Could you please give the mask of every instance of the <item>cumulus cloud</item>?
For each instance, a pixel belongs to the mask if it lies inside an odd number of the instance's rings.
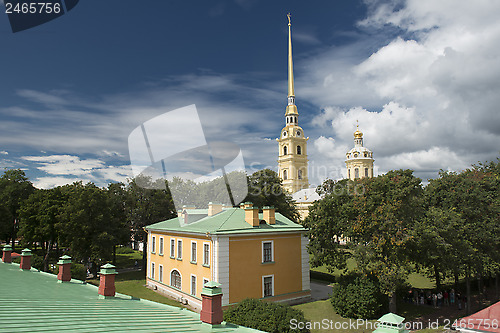
[[[315,65],[301,67],[312,84],[306,92],[310,101],[318,101],[323,111],[312,120],[312,125],[321,128],[326,123],[330,124],[336,144],[329,149],[331,158],[341,158],[341,151],[332,147],[350,146],[357,119],[360,123],[360,128],[365,134],[365,146],[374,151],[375,163],[383,173],[391,169],[406,168],[414,169],[421,177],[436,177],[439,170],[461,170],[478,161],[493,160],[499,155],[500,131],[500,113],[496,110],[500,102],[498,92],[500,88],[500,23],[497,19],[500,9],[500,3],[489,1],[470,2],[466,1],[433,1],[410,0],[390,2],[369,1],[370,15],[359,24],[362,28],[373,31],[374,37],[388,29],[398,29],[397,37],[380,45],[376,51],[361,59],[359,55],[363,49],[356,43],[331,50],[316,56]],[[326,149],[325,140],[320,138],[315,141],[316,149]],[[344,54],[354,54],[350,61]],[[331,60],[330,56],[338,56],[338,60]]]

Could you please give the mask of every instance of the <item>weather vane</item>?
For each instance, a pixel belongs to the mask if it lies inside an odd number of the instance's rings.
[[[287,15],[289,23],[290,26],[291,24],[291,15],[289,12]]]

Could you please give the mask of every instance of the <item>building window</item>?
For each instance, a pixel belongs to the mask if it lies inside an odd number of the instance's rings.
[[[263,297],[269,297],[274,296],[274,275],[270,275],[268,276],[264,276],[262,277],[263,291]]]
[[[191,295],[195,296],[196,294],[196,277],[195,275],[191,275]]]
[[[153,263],[151,263],[151,267],[150,278],[154,279],[155,277],[155,264]]]
[[[172,238],[170,241],[170,258],[175,258],[175,239]]]
[[[364,153],[364,157],[367,157],[367,153],[365,151]]]
[[[297,117],[294,117],[294,120],[296,124],[297,122]]]
[[[182,240],[178,240],[177,243],[178,247],[177,245],[177,259],[181,260],[182,258]]]
[[[170,285],[178,289],[181,289],[181,277],[180,272],[174,269],[171,273]]]
[[[300,155],[301,155],[301,146],[297,146],[297,154]]]
[[[359,178],[359,169],[357,168],[355,168],[355,171],[354,169],[355,173],[354,177],[355,179]]]
[[[369,173],[368,168],[365,168],[365,177],[369,178],[368,177]]]
[[[152,236],[151,252],[151,253],[155,253],[156,243],[156,237],[154,236]]]
[[[163,265],[159,265],[159,281],[162,282],[163,282]]]
[[[286,155],[287,155],[287,146],[284,146],[283,149],[283,154]]]
[[[159,255],[163,255],[163,251],[164,239],[163,237],[160,237],[159,248]]]
[[[273,241],[263,241],[262,244],[262,261],[263,263],[272,262],[274,261],[273,250]]]
[[[210,244],[206,243],[203,244],[204,249],[203,254],[203,265],[205,266],[209,266],[210,264]]]
[[[287,180],[287,170],[283,170],[283,179],[286,180]]]
[[[348,169],[348,177],[350,180],[351,176],[350,169]]]
[[[192,241],[191,244],[191,263],[196,263],[197,261],[197,243],[194,241]]]
[[[298,179],[302,179],[302,170],[298,170]]]

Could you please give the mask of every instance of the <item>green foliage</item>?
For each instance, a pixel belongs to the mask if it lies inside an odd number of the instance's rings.
[[[387,304],[386,299],[380,290],[379,285],[375,278],[362,275],[352,275],[342,276],[337,284],[333,286],[331,301],[333,307],[337,313],[343,317],[358,319],[374,319],[380,317],[381,314],[387,310],[385,305]]]
[[[275,171],[268,169],[264,169],[254,173],[248,177],[248,194],[244,201],[253,203],[255,207],[274,206],[276,211],[293,221],[297,222],[299,219],[299,215],[292,198],[291,194],[284,190],[281,183],[281,179]]]
[[[131,248],[126,246],[121,246],[116,249],[116,254],[131,254],[136,252]]]
[[[306,329],[298,330],[292,330],[290,326],[290,320],[295,319],[299,322],[304,322],[306,321],[302,312],[287,305],[274,303],[253,299],[246,299],[224,312],[224,320],[227,322],[252,328],[268,332],[276,333],[295,332],[310,332]]]
[[[43,257],[33,253],[31,257],[31,266],[41,271],[43,270],[44,266],[44,262]]]
[[[71,266],[71,278],[73,279],[77,279],[83,281],[85,281],[87,274],[85,266],[82,264],[76,263],[72,263]]]

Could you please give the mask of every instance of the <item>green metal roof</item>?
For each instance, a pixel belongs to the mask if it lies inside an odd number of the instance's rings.
[[[282,231],[294,231],[298,232],[307,231],[304,227],[293,222],[279,213],[275,214],[276,221],[274,225],[269,225],[266,223],[261,223],[258,227],[254,227],[245,221],[245,213],[244,209],[238,208],[230,208],[212,216],[206,216],[195,221],[190,221],[189,209],[188,212],[188,223],[183,225],[182,218],[175,218],[150,225],[145,229],[149,230],[168,231],[188,232],[206,234],[207,232],[213,234],[259,233]],[[262,220],[264,214],[260,213],[258,218]]]
[[[57,332],[61,331],[80,332],[188,332],[261,332],[256,330],[229,324],[218,325],[213,327],[200,321],[199,314],[187,310],[119,294],[115,298],[99,299],[97,287],[74,279],[70,282],[62,283],[57,283],[57,277],[51,274],[40,272],[34,269],[22,271],[17,264],[7,264],[0,261],[0,296],[2,300],[0,304],[0,332]]]
[[[379,322],[384,322],[394,324],[401,324],[405,319],[405,318],[393,313],[387,313],[377,320]]]

